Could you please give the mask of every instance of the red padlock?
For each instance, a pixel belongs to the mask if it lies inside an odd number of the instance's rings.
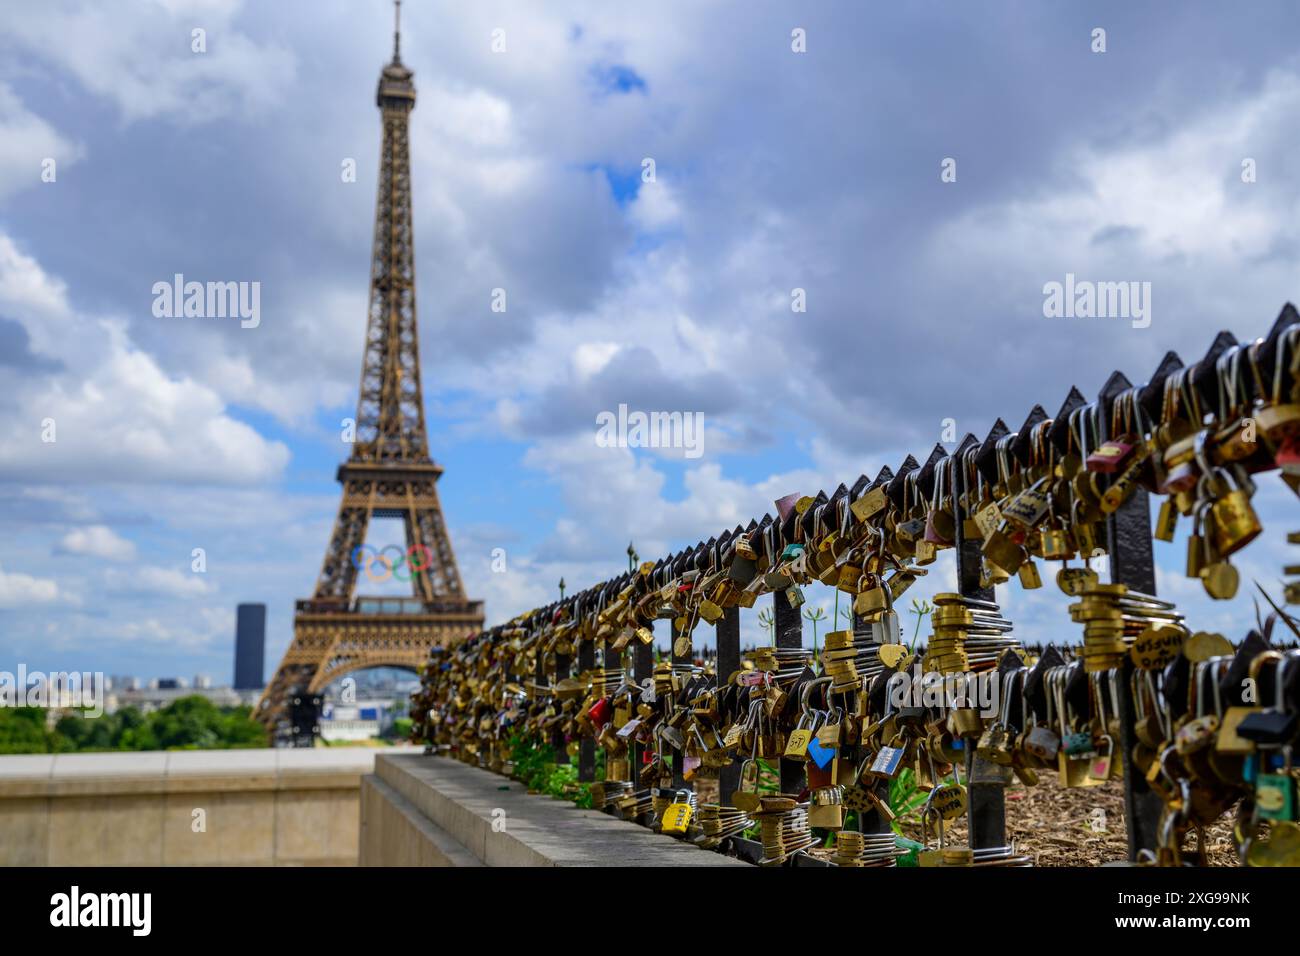
[[[1277,466],[1290,473],[1294,473],[1300,463],[1300,438],[1293,434],[1288,434],[1278,443],[1274,459]]]
[[[935,525],[935,516],[938,509],[931,509],[927,514],[923,537],[925,541],[940,546],[949,547],[955,543],[950,539],[943,536]]]
[[[592,705],[587,714],[588,718],[594,727],[600,728],[609,723],[612,713],[612,704],[608,698],[602,698]]]
[[[1127,463],[1134,451],[1135,447],[1132,443],[1118,439],[1112,439],[1105,442],[1089,455],[1086,460],[1086,468],[1090,471],[1110,474],[1120,471]]]
[[[1186,461],[1171,468],[1166,474],[1163,486],[1159,488],[1161,494],[1170,495],[1192,490],[1196,487],[1199,480],[1200,474],[1192,462]]]

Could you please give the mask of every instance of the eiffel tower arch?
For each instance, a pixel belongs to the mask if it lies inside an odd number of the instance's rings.
[[[353,450],[337,471],[343,494],[313,596],[296,602],[293,640],[259,701],[256,714],[278,741],[311,742],[287,726],[294,697],[317,694],[334,681],[354,671],[381,665],[419,671],[434,647],[455,642],[484,628],[483,603],[467,599],[435,486],[443,471],[429,456],[420,379],[411,204],[408,117],[416,99],[412,73],[400,60],[400,30],[394,33],[394,58],[382,70],[376,98],[383,123],[366,333]],[[407,550],[419,572],[411,571],[411,597],[358,597],[359,554],[372,518],[398,518],[403,520]]]

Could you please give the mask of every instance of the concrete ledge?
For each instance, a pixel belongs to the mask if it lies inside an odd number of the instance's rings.
[[[317,748],[300,750],[282,749],[88,753],[0,756],[0,797],[141,794],[358,788],[362,776],[372,770],[376,753],[400,752],[401,748]]]
[[[431,838],[418,837],[422,830],[411,817],[416,816],[437,836],[453,839],[474,859],[490,866],[743,866],[747,864],[596,811],[577,809],[567,802],[528,794],[521,783],[444,757],[389,753],[376,756],[374,787],[369,777],[363,786],[362,823],[362,864],[399,865],[417,859],[447,858],[449,862],[433,865],[461,865]],[[402,844],[411,839],[427,839],[434,847],[418,852]]]
[[[361,779],[372,770],[377,753],[392,752],[368,748],[317,748],[309,750],[275,750],[267,749],[0,756],[0,865],[42,866],[47,865],[355,865],[358,859]]]
[[[363,778],[361,792],[361,810],[360,865],[425,866],[483,866],[481,862],[447,833],[433,824],[412,804],[375,775]],[[384,859],[384,850],[390,848],[390,859]]]

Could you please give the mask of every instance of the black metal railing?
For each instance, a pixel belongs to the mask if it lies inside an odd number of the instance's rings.
[[[811,540],[817,513],[834,514],[842,501],[852,503],[881,486],[895,510],[903,507],[909,485],[928,502],[939,474],[950,476],[954,502],[969,494],[972,480],[994,485],[1000,478],[998,455],[1010,456],[1002,465],[1024,469],[1036,460],[1035,435],[1048,441],[1058,456],[1076,450],[1069,422],[1085,407],[1100,430],[1097,441],[1115,437],[1108,433],[1117,399],[1133,399],[1153,424],[1168,416],[1166,381],[1180,373],[1187,384],[1184,397],[1195,400],[1208,414],[1198,422],[1183,408],[1195,430],[1230,425],[1214,418],[1222,405],[1223,357],[1249,348],[1252,365],[1267,374],[1239,376],[1232,384],[1245,404],[1276,402],[1271,387],[1281,338],[1300,323],[1300,314],[1288,303],[1264,338],[1242,347],[1229,332],[1219,332],[1205,354],[1187,372],[1176,353],[1167,353],[1145,383],[1136,388],[1122,372],[1112,372],[1091,403],[1079,389],[1071,386],[1054,417],[1035,404],[1014,433],[1000,417],[982,439],[967,433],[951,452],[938,443],[922,462],[909,455],[899,466],[814,495],[811,507],[777,515],[767,514],[659,559],[650,568],[631,570],[482,633],[457,653],[471,656],[511,639],[527,646],[539,632],[553,632],[558,622],[580,622],[612,606],[631,587],[633,600],[691,572],[706,574],[732,565],[738,538],[756,541],[769,534],[778,552],[790,544]],[[1111,581],[1151,596],[1156,593],[1149,487],[1138,487],[1105,521],[1097,546],[1108,555]],[[635,639],[621,646],[578,628],[562,652],[536,654],[531,700],[539,700],[574,670],[583,675],[600,666],[623,669],[637,686],[654,676],[652,647]],[[1129,858],[1157,849],[1163,802],[1133,764],[1136,717],[1132,695],[1121,693],[1119,714]],[[1006,845],[1005,786],[973,761],[975,770],[968,779],[970,842],[974,850]],[[953,548],[961,596],[992,601],[980,539],[970,536],[963,505],[957,505]],[[741,667],[740,606],[730,606],[717,618],[715,681],[722,682]],[[773,641],[778,648],[803,646],[802,619],[782,589],[772,592]],[[419,727],[446,659],[438,658],[428,671],[414,711],[419,732],[436,737],[432,723]],[[798,793],[805,783],[803,762],[780,759],[781,792]],[[595,740],[585,735],[578,750],[578,777],[585,782],[595,779]],[[1064,662],[1049,646],[1026,678],[1027,694],[1043,696],[1039,681],[1043,668]],[[737,788],[737,765],[719,770],[720,801],[725,805]],[[863,812],[858,817],[864,832],[884,832],[889,824],[879,813]],[[651,741],[637,740],[629,751],[633,779]],[[729,849],[754,860],[761,851],[750,841],[730,840]],[[1119,688],[1130,688],[1135,664],[1127,658],[1118,668]],[[681,750],[673,754],[673,787],[684,787]],[[1297,384],[1291,366],[1279,367],[1279,383],[1288,390]],[[689,658],[673,653],[673,664],[686,663]],[[553,728],[554,741],[563,743],[563,733]],[[1259,650],[1258,643],[1245,642],[1242,649]]]

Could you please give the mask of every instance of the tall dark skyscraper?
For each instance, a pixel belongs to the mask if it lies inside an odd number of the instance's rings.
[[[237,622],[235,650],[234,690],[260,690],[264,685],[263,677],[266,609],[266,604],[240,604],[237,608]]]

